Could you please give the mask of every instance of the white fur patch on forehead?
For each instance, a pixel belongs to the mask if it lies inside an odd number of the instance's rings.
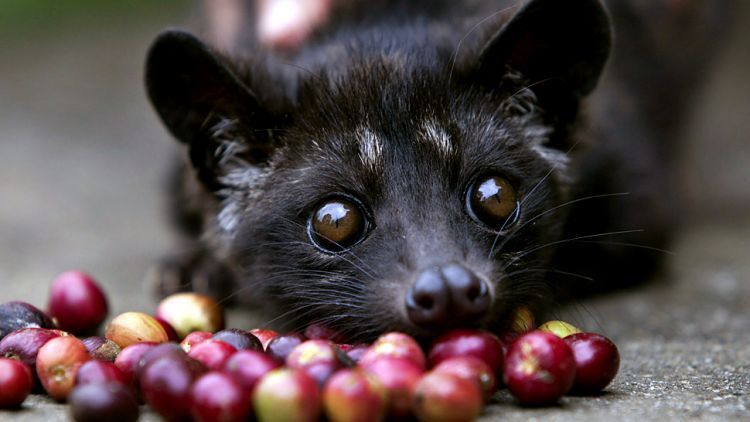
[[[382,158],[383,150],[382,143],[378,136],[369,129],[361,126],[357,131],[356,136],[359,142],[359,158],[362,164],[368,169],[376,171],[382,166]]]
[[[455,152],[451,138],[447,132],[438,124],[434,120],[430,119],[423,122],[420,128],[420,136],[421,140],[434,146],[441,155],[446,157],[451,155]]]

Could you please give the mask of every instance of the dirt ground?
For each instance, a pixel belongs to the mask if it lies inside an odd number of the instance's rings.
[[[69,268],[83,268],[97,276],[105,285],[111,299],[112,315],[128,310],[153,310],[154,298],[142,280],[152,262],[170,246],[171,235],[161,209],[161,188],[166,163],[175,149],[146,102],[141,82],[141,66],[146,48],[158,29],[188,21],[184,11],[165,9],[146,17],[123,15],[0,37],[0,222],[0,303],[19,298],[44,307],[47,286],[56,273]],[[688,198],[686,211],[689,223],[673,248],[669,274],[639,290],[620,293],[575,305],[560,315],[587,328],[608,334],[622,348],[621,373],[605,394],[595,398],[565,398],[559,408],[520,409],[503,392],[485,414],[485,420],[750,420],[750,186],[750,3],[746,2],[728,44],[723,47],[718,65],[712,72],[690,128],[685,132],[682,187]],[[0,420],[67,420],[65,407],[34,396],[20,412],[0,412]],[[235,326],[250,326],[243,311],[231,315]]]

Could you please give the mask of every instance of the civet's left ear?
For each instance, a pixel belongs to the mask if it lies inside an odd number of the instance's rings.
[[[572,95],[574,99],[579,99],[592,91],[597,83],[609,55],[612,37],[608,15],[599,0],[531,0],[487,42],[482,51],[479,60],[479,77],[484,84],[493,85],[506,73],[508,68],[518,71],[529,81],[534,91],[543,91],[553,86],[556,93],[564,92]]]
[[[242,151],[242,161],[252,164],[263,164],[271,154],[273,147],[268,128],[274,126],[276,120],[260,102],[256,96],[208,46],[190,33],[180,30],[171,29],[161,33],[150,47],[146,63],[145,81],[149,99],[165,125],[177,140],[187,145],[190,158],[199,178],[209,190],[216,191],[223,187],[220,181],[226,170],[225,166],[230,157],[239,153],[238,148],[228,149],[214,134],[218,122],[231,121],[237,133],[232,133],[232,137]]]

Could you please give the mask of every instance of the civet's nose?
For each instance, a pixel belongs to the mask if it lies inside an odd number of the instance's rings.
[[[444,266],[425,270],[419,274],[406,296],[406,306],[409,319],[415,324],[425,328],[447,325],[457,325],[473,322],[485,316],[489,310],[491,303],[489,289],[486,283],[472,271],[459,264],[449,264]]]

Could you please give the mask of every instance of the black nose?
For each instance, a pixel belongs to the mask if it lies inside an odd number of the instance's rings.
[[[486,315],[489,310],[491,302],[488,285],[472,271],[458,264],[449,264],[442,267],[429,269],[420,273],[406,296],[406,306],[409,319],[418,326],[429,327],[464,324],[476,321]]]

